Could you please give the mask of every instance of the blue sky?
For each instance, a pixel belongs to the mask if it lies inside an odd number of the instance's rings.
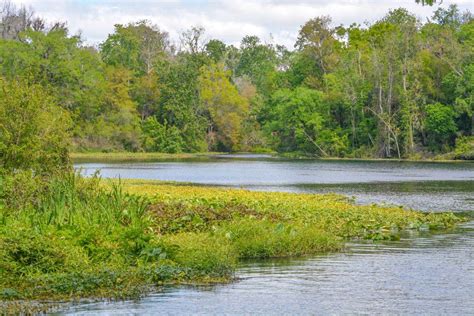
[[[438,6],[430,7],[415,4],[415,0],[335,0],[331,1],[311,0],[302,1],[280,0],[214,0],[208,1],[190,0],[28,0],[12,0],[13,3],[31,6],[37,14],[51,21],[67,21],[72,33],[80,31],[88,43],[94,44],[103,41],[113,30],[114,24],[148,19],[170,34],[171,38],[177,41],[181,32],[192,26],[203,26],[206,30],[206,37],[220,39],[230,44],[237,44],[244,35],[257,35],[267,42],[276,42],[292,47],[297,35],[299,27],[312,17],[323,15],[330,15],[335,25],[343,24],[372,22],[384,16],[389,9],[404,7],[418,16],[421,20],[426,20]],[[443,0],[441,6],[446,7],[453,3],[457,4],[461,9],[474,11],[474,0]]]

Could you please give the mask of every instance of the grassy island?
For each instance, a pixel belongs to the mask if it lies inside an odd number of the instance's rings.
[[[398,238],[398,233],[405,229],[434,229],[451,227],[461,219],[451,213],[431,214],[374,205],[358,206],[343,196],[332,194],[325,195],[266,192],[254,192],[245,190],[214,188],[140,180],[126,180],[121,183],[112,180],[86,179],[74,175],[52,179],[42,185],[41,194],[37,194],[37,185],[8,192],[16,203],[15,207],[2,207],[0,213],[0,297],[2,301],[0,308],[6,311],[35,311],[47,305],[37,304],[43,301],[67,301],[84,298],[114,298],[137,297],[163,284],[231,282],[238,260],[253,258],[300,256],[342,250],[346,240],[357,238],[378,240]],[[5,183],[4,188],[14,187],[15,183]]]

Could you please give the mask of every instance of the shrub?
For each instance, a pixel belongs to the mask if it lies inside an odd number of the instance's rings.
[[[456,159],[473,160],[474,160],[474,136],[463,136],[465,137],[460,137],[456,139],[456,144],[454,152],[455,156]]]
[[[428,138],[429,144],[433,149],[439,149],[443,145],[448,145],[454,136],[455,132],[457,131],[457,127],[455,121],[455,112],[451,107],[438,103],[435,104],[430,104],[426,106],[426,114],[425,129],[428,134]]]
[[[66,112],[59,107],[55,99],[50,96],[45,89],[38,85],[32,85],[19,81],[8,82],[0,78],[0,167],[9,172],[20,170],[32,170],[37,174],[45,174],[70,168],[68,153],[70,119]]]
[[[142,124],[143,138],[142,142],[144,147],[146,151],[155,152],[178,153],[182,152],[184,147],[184,142],[177,127],[170,125],[166,124],[161,124],[157,121],[155,117],[148,117]]]

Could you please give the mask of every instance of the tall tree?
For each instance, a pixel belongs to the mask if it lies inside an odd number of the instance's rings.
[[[239,95],[237,88],[230,82],[230,72],[225,70],[223,64],[215,64],[207,67],[202,67],[199,79],[200,93],[200,97],[205,109],[209,114],[209,124],[207,130],[208,142],[210,149],[223,149],[233,151],[238,151],[242,135],[242,125],[249,109],[249,107],[247,99]]]
[[[146,20],[126,25],[119,24],[115,25],[115,32],[109,35],[107,39],[100,45],[103,59],[108,65],[124,67],[135,72],[139,75],[144,74],[150,74],[163,59],[174,49],[170,43],[168,33],[161,31],[157,26],[152,24]]]
[[[256,85],[262,94],[267,95],[271,92],[271,81],[272,75],[276,70],[276,51],[272,45],[263,44],[257,36],[246,36],[241,40],[239,62],[235,70],[235,76],[241,77],[245,75],[249,77],[252,83]]]
[[[299,51],[301,51],[315,62],[316,68],[314,70],[318,79],[331,71],[336,64],[338,58],[336,52],[340,44],[335,37],[336,29],[331,27],[332,19],[328,16],[322,16],[310,20],[303,25],[300,30],[298,36],[295,46]]]

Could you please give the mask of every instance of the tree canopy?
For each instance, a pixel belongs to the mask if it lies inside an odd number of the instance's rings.
[[[24,8],[17,9],[11,6],[1,12],[0,73],[4,97],[1,101],[5,126],[9,106],[19,114],[27,108],[44,120],[58,123],[71,137],[70,150],[190,152],[213,150],[226,151],[272,150],[297,152],[319,156],[362,157],[404,157],[433,155],[452,151],[458,139],[469,137],[474,132],[474,22],[471,12],[461,12],[456,5],[436,9],[428,21],[420,21],[413,14],[402,8],[391,10],[382,18],[369,25],[334,26],[330,16],[317,16],[302,24],[293,49],[265,41],[254,35],[245,36],[238,46],[229,45],[218,39],[208,39],[203,27],[195,27],[183,32],[178,43],[173,43],[166,31],[146,20],[116,25],[114,31],[97,47],[87,46],[79,35],[70,35],[65,23],[50,24]],[[9,134],[11,127],[4,127],[2,143],[13,141]],[[44,127],[34,116],[32,120],[37,123],[32,136]],[[420,1],[431,6],[434,1]]]

